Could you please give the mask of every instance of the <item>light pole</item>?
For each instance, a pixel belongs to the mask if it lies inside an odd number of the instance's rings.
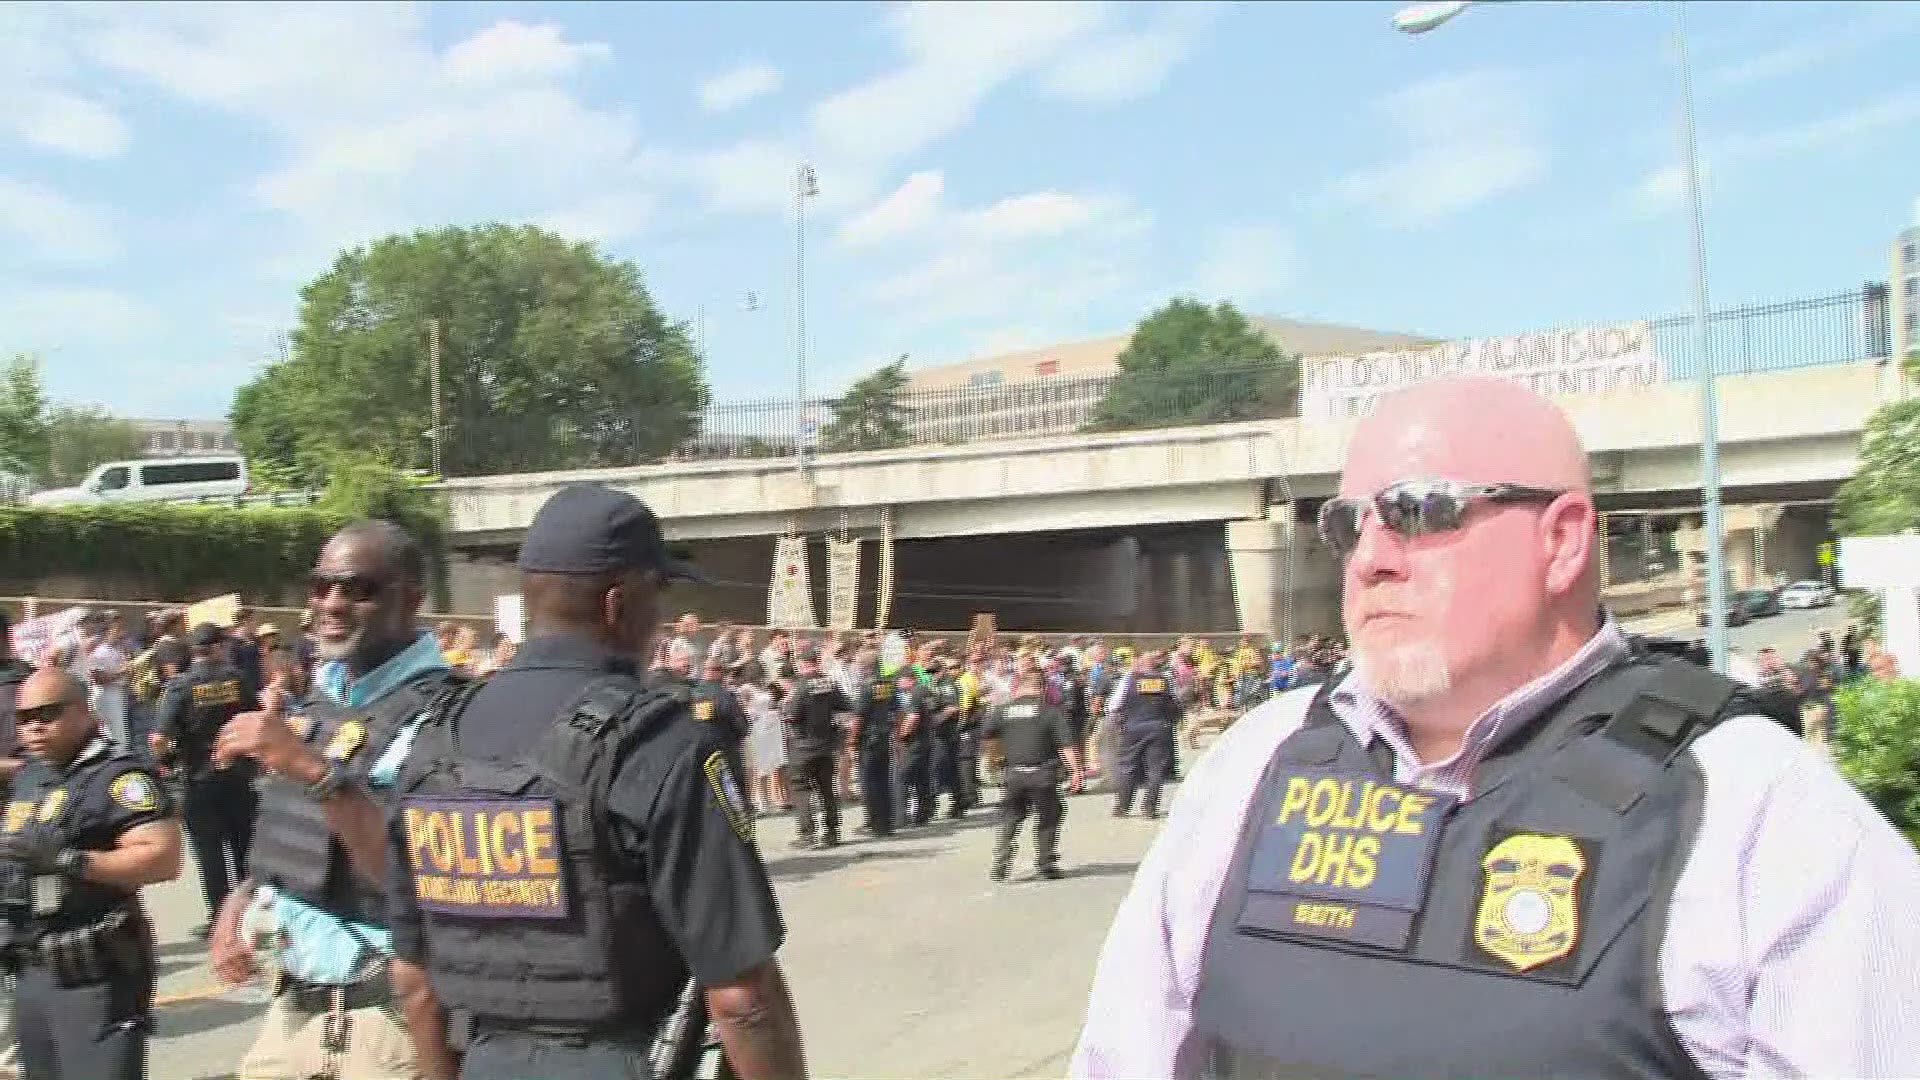
[[[797,464],[804,465],[806,458],[807,403],[806,398],[806,357],[807,347],[805,323],[805,205],[807,199],[818,195],[817,177],[810,164],[802,163],[797,167],[795,178],[796,232],[796,406],[795,448]]]
[[[1682,164],[1689,202],[1693,320],[1699,369],[1697,375],[1701,400],[1702,446],[1702,484],[1707,572],[1706,592],[1708,641],[1714,671],[1725,674],[1727,667],[1726,599],[1723,542],[1724,526],[1718,454],[1717,392],[1708,321],[1708,299],[1705,266],[1704,215],[1700,190],[1693,98],[1687,52],[1684,2],[1676,2],[1675,35],[1679,62],[1682,133]],[[1509,0],[1443,0],[1406,6],[1393,17],[1394,28],[1410,34],[1420,34],[1433,30],[1473,6]]]

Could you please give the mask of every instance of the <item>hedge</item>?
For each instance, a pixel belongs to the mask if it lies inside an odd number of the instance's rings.
[[[270,597],[304,580],[329,537],[358,514],[330,508],[235,508],[206,505],[157,503],[45,508],[0,507],[0,576],[19,581],[58,577],[133,579],[156,591],[160,598],[181,598],[230,591]],[[427,546],[436,593],[441,591],[442,534],[430,523],[405,522]]]
[[[1911,839],[1920,842],[1920,682],[1901,680],[1888,682],[1860,678],[1840,688],[1835,694],[1835,752],[1838,768],[1882,814]]]

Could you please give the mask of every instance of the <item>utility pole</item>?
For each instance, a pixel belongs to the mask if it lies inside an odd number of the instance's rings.
[[[443,435],[441,377],[441,353],[440,322],[436,317],[428,322],[429,340],[429,369],[431,428],[430,434],[432,455],[431,468],[435,481],[443,479]]]
[[[795,447],[797,463],[804,466],[806,455],[807,423],[805,297],[805,205],[807,198],[818,195],[817,176],[810,165],[802,162],[796,170],[796,412]]]

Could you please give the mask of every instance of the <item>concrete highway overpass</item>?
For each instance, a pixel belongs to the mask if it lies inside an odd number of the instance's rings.
[[[764,622],[773,538],[791,531],[897,541],[893,624],[962,628],[975,610],[997,610],[1005,628],[1083,628],[1141,632],[1280,628],[1289,594],[1296,629],[1331,629],[1337,620],[1338,571],[1330,554],[1312,535],[1313,512],[1334,489],[1353,423],[1292,419],[815,456],[802,467],[792,458],[721,461],[445,480],[455,551],[455,604],[460,610],[490,611],[492,594],[514,590],[510,559],[535,511],[559,485],[593,480],[630,490],[657,510],[671,539],[686,543],[719,582],[675,601],[712,618]],[[1857,465],[1859,436],[1870,413],[1903,391],[1897,366],[1880,359],[1729,375],[1719,379],[1722,485],[1730,505],[1789,509],[1729,515],[1730,564],[1740,584],[1764,570],[1806,577],[1825,531],[1823,504]],[[1699,397],[1695,383],[1670,384],[1562,399],[1590,451],[1601,508],[1608,511],[1675,511],[1699,505]],[[869,546],[862,565],[862,625],[871,625],[874,559]],[[813,559],[816,593],[824,589],[823,559]]]

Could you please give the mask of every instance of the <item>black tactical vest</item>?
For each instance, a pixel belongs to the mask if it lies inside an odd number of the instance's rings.
[[[212,772],[211,755],[213,745],[221,728],[245,708],[247,695],[239,669],[224,661],[212,660],[193,664],[178,677],[179,685],[186,695],[177,749],[181,767],[189,779],[199,779]]]
[[[268,775],[261,780],[255,833],[249,855],[249,874],[257,883],[268,884],[339,917],[375,925],[385,924],[385,898],[381,889],[352,871],[346,850],[327,825],[322,806],[306,795],[301,785],[282,777]],[[369,772],[408,722],[428,711],[436,700],[468,681],[450,669],[434,669],[411,678],[362,711],[349,710],[317,691],[290,721],[307,745],[317,747],[324,756],[342,762],[351,780],[364,786]],[[368,788],[369,796],[384,804],[384,793]]]
[[[629,936],[651,917],[651,899],[644,883],[615,881],[606,870],[614,856],[605,810],[615,768],[647,734],[676,715],[689,701],[683,684],[637,685],[629,678],[602,678],[590,684],[560,715],[527,758],[506,764],[467,757],[459,745],[460,715],[470,694],[455,699],[420,729],[397,790],[433,986],[444,1004],[481,1024],[586,1031],[618,1027],[650,1032],[672,1002],[643,1000],[650,973],[622,969],[620,962],[639,953]]]
[[[861,717],[860,740],[862,746],[871,749],[891,748],[899,720],[899,696],[892,679],[877,679],[867,683],[866,700],[856,703]]]
[[[1182,1073],[1239,1080],[1285,1077],[1701,1077],[1680,1043],[1663,1005],[1658,966],[1670,896],[1697,830],[1704,782],[1687,746],[1719,718],[1745,709],[1731,704],[1737,685],[1696,666],[1669,660],[1639,660],[1606,670],[1540,717],[1504,737],[1475,772],[1475,797],[1464,803],[1392,782],[1389,751],[1375,758],[1330,711],[1321,690],[1302,728],[1279,746],[1256,793],[1211,921]]]
[[[1170,681],[1158,672],[1146,676],[1134,675],[1122,696],[1117,710],[1122,727],[1128,729],[1149,729],[1171,720],[1172,704],[1174,689]]]

